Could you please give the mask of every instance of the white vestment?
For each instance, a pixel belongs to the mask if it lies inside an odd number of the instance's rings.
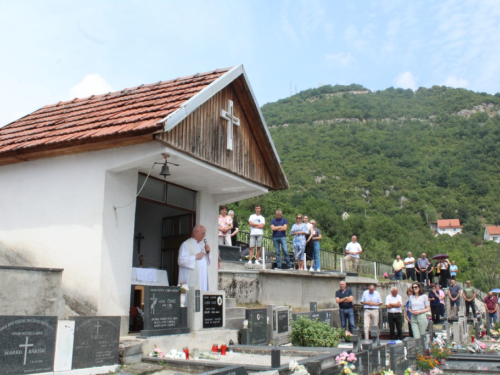
[[[201,291],[208,291],[208,271],[209,257],[205,256],[202,259],[196,260],[196,254],[204,251],[204,247],[202,243],[198,243],[193,237],[183,242],[179,250],[178,260],[179,270],[179,275],[178,284],[185,283],[190,287],[194,287],[199,286]]]

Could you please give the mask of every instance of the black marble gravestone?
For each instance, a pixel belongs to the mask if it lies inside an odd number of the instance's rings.
[[[308,312],[304,312],[306,313],[293,313],[292,316],[293,321],[295,321],[299,319],[300,317],[304,317],[309,319],[313,319],[312,316],[315,313]],[[319,318],[319,315],[316,316]]]
[[[141,332],[142,337],[188,333],[190,331],[187,325],[187,308],[180,306],[180,296],[179,287],[175,286],[168,287],[158,286],[144,286],[144,328]]]
[[[332,312],[330,311],[320,311],[319,314],[319,320],[329,325],[330,326],[332,326]]]
[[[254,345],[267,345],[268,341],[267,322],[267,309],[247,309],[245,313],[246,317],[248,321],[248,335],[249,333],[248,343]]]
[[[363,351],[357,354],[357,357],[356,368],[355,372],[360,375],[369,375],[371,374],[370,367],[370,363],[369,352],[364,350]]]
[[[120,317],[96,316],[79,316],[69,318],[75,321],[75,329],[74,340],[72,369],[79,369],[97,367],[119,364]]]
[[[370,335],[372,338],[373,347],[377,347],[380,346],[380,338],[379,340],[380,331],[379,326],[373,325],[370,328]]]
[[[390,367],[396,375],[404,375],[405,370],[408,368],[408,362],[405,356],[405,347],[401,344],[398,344],[389,346],[390,356]]]
[[[0,316],[0,373],[3,375],[33,374],[53,371],[57,328],[57,317],[43,316]]]
[[[417,340],[413,338],[408,337],[403,340],[403,345],[405,346],[406,350],[406,354],[407,358],[410,363],[416,360],[417,356],[419,355],[418,350],[418,342]]]
[[[206,295],[203,295],[203,329],[212,328],[223,328],[223,321],[224,307],[223,303],[224,299],[222,294],[219,295],[215,294],[210,294]]]
[[[278,328],[277,330],[278,334],[288,332],[289,328],[289,311],[285,311],[284,310],[280,311],[277,311],[277,324]]]
[[[310,302],[310,311],[313,312],[317,312],[317,302]]]
[[[357,353],[361,351],[360,338],[360,337],[357,331],[355,335],[354,333],[351,337],[351,341],[353,345],[353,353]]]
[[[369,351],[370,355],[370,362],[371,366],[370,370],[372,374],[374,372],[379,373],[382,369],[386,367],[386,346],[384,345],[385,346],[381,346],[373,348]]]

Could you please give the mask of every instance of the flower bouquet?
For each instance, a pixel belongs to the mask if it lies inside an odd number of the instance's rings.
[[[354,362],[356,362],[356,357],[354,353],[348,353],[344,351],[344,352],[340,353],[335,359],[338,364],[344,365],[342,369],[341,374],[346,374],[357,375],[354,373],[355,367]]]
[[[188,287],[187,283],[184,282],[179,285],[179,291],[181,294],[185,294],[189,291],[189,287]]]
[[[343,337],[345,340],[345,342],[351,342],[351,339],[352,335],[349,331],[345,330],[347,331],[344,331]]]
[[[427,356],[419,355],[416,360],[416,365],[418,369],[424,371],[424,372],[428,372],[434,369],[435,369],[438,364],[437,360],[431,357],[432,356]]]
[[[449,358],[453,353],[451,349],[447,347],[444,347],[444,348],[437,344],[433,344],[431,348],[431,356],[433,357],[442,364],[444,364],[445,360]]]

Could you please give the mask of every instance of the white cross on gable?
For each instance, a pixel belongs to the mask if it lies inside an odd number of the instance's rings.
[[[228,112],[221,108],[221,117],[226,120],[228,121],[227,126],[227,149],[229,150],[233,150],[233,125],[238,126],[240,126],[240,119],[234,116],[233,107],[233,101],[229,100],[228,103]]]
[[[24,347],[24,361],[23,365],[26,365],[27,359],[28,347],[32,347],[35,345],[33,344],[28,344],[29,338],[27,335],[26,340],[24,345],[22,344],[18,346],[20,347]]]
[[[99,333],[99,328],[102,327],[99,323],[99,321],[97,321],[97,325],[96,325],[93,327],[97,328],[97,330],[96,334],[98,335]]]

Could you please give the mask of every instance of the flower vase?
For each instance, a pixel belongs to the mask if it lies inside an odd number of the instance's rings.
[[[186,307],[186,302],[187,294],[185,293],[181,293],[180,296],[180,303],[181,307]]]

